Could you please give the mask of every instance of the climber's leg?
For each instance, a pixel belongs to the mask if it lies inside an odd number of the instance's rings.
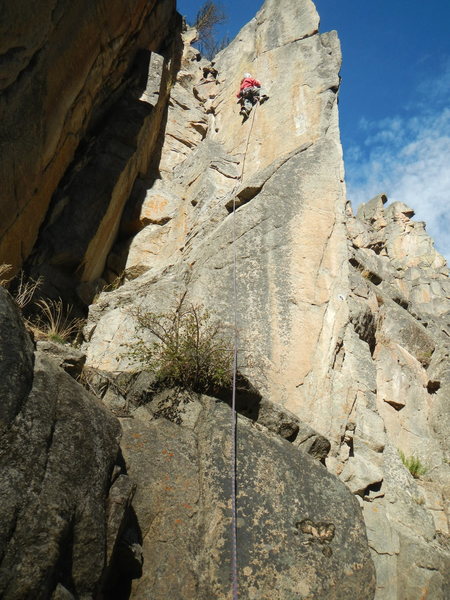
[[[251,106],[249,110],[249,108],[245,100],[243,98],[242,104],[241,102],[240,114],[243,116],[247,117],[251,109]]]
[[[252,98],[249,96],[247,96],[244,101],[244,106],[245,110],[249,113],[252,110],[253,104]]]
[[[242,116],[246,117],[250,114],[253,104],[250,97],[248,93],[243,93],[240,102],[241,102],[241,106],[240,113]]]
[[[261,104],[270,98],[269,97],[263,88],[260,88],[259,93],[259,100],[260,104]]]

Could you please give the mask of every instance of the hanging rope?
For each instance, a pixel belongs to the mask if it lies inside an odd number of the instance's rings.
[[[232,526],[232,596],[233,600],[238,600],[238,578],[237,555],[237,511],[236,502],[237,480],[237,427],[236,394],[237,364],[238,358],[238,331],[237,327],[238,319],[237,274],[236,223],[236,196],[233,192],[233,225],[232,229],[233,237],[233,292],[234,314],[234,344],[233,367],[232,392],[232,408],[231,412],[232,424],[231,476]],[[239,184],[242,183],[244,174],[246,157],[255,117],[257,107],[259,103],[257,100],[253,110],[252,121],[250,126],[245,149],[241,174],[235,189],[236,191]]]

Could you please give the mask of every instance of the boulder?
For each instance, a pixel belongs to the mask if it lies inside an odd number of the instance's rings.
[[[133,583],[131,598],[151,597],[157,600],[226,598],[231,592],[231,540],[230,481],[231,419],[229,407],[213,398],[183,395],[169,410],[150,419],[143,417],[143,407],[136,412],[133,419],[123,419],[123,452],[128,471],[138,485],[133,505],[143,533],[144,574]],[[343,485],[315,460],[280,437],[261,428],[255,428],[246,417],[238,417],[237,507],[238,573],[240,595],[250,599],[284,600],[290,597],[323,599],[372,598],[375,584],[372,564],[368,552],[365,531],[357,501]],[[196,419],[186,418],[186,414],[196,415]]]
[[[37,349],[42,353],[52,358],[56,363],[73,377],[76,379],[81,375],[86,359],[86,354],[67,344],[62,344],[46,340],[46,341],[37,341]]]
[[[0,286],[0,395],[1,399],[0,410],[0,436],[7,430],[21,410],[27,396],[30,391],[33,377],[34,355],[34,348],[29,335],[25,330],[19,310],[5,289]]]
[[[33,347],[14,304],[6,292],[0,287],[1,324],[0,343],[1,367],[4,371],[0,381],[6,392],[2,394],[2,418],[0,468],[1,519],[0,524],[0,596],[6,600],[22,598],[95,598],[103,585],[107,567],[111,562],[126,516],[131,495],[119,505],[115,499],[116,482],[111,488],[114,467],[118,461],[120,425],[101,403],[43,353],[33,354]],[[111,487],[109,510],[106,504]],[[121,481],[130,479],[123,473]]]

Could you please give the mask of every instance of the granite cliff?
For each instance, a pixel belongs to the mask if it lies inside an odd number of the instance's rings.
[[[130,13],[124,0],[106,12],[98,5],[106,38],[84,45],[83,30],[64,34],[80,16],[57,3],[38,35],[31,24],[7,49],[4,104],[5,176],[5,216],[0,259],[44,279],[42,292],[88,310],[80,358],[54,361],[59,349],[40,343],[34,348],[9,297],[2,293],[1,355],[6,384],[2,409],[3,463],[0,490],[6,499],[2,522],[0,588],[5,598],[227,598],[230,593],[230,397],[156,389],[151,374],[138,368],[126,351],[139,331],[138,314],[173,310],[179,300],[202,307],[230,328],[237,307],[241,387],[238,394],[238,545],[239,583],[242,596],[251,599],[445,600],[450,592],[448,501],[450,483],[449,412],[450,286],[447,266],[411,208],[378,195],[353,213],[346,196],[338,117],[341,54],[337,32],[319,34],[319,17],[311,0],[267,0],[259,12],[210,64],[192,47],[196,32],[183,26],[170,1],[150,2]],[[269,97],[243,123],[234,97],[243,71],[261,78]],[[84,75],[77,73],[77,94],[52,96],[50,85],[33,92],[30,82],[56,78],[52,56],[61,56],[63,73],[76,87],[68,65],[74,60],[91,65]],[[86,390],[58,366],[83,359]],[[7,130],[19,119],[42,124],[11,140]],[[415,457],[426,472],[415,478],[401,460]],[[41,107],[52,99],[58,122]],[[21,87],[38,98],[21,111],[27,97]],[[237,298],[233,293],[234,252],[236,256]],[[26,154],[26,143],[41,151]],[[74,397],[72,417],[67,398]],[[27,181],[18,177],[29,168]],[[26,431],[30,442],[23,453]]]

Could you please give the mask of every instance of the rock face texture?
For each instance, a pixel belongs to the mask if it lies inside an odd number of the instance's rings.
[[[369,540],[377,569],[377,598],[410,598],[421,597],[446,598],[449,592],[448,500],[450,477],[448,458],[448,389],[450,302],[448,271],[443,258],[434,249],[432,241],[425,232],[423,223],[412,222],[413,210],[399,202],[384,208],[387,198],[381,194],[359,208],[356,219],[349,215],[348,224],[349,235],[350,291],[347,300],[350,311],[350,322],[343,340],[335,376],[336,391],[340,390],[345,377],[352,375],[354,384],[345,388],[352,404],[343,404],[348,415],[335,451],[332,467],[355,493],[361,497]],[[427,471],[420,479],[414,479],[399,459],[399,450],[407,457],[416,457]]]
[[[202,306],[226,327],[232,328],[237,309],[240,373],[248,388],[238,390],[238,561],[241,594],[256,599],[447,600],[450,591],[449,498],[450,289],[447,266],[410,208],[377,195],[354,214],[346,200],[337,106],[341,54],[336,32],[318,34],[319,17],[311,0],[266,0],[260,11],[211,65],[191,46],[196,31],[164,28],[173,16],[170,2],[150,3],[118,22],[120,44],[105,44],[116,67],[103,81],[98,79],[82,114],[72,141],[61,127],[42,156],[50,156],[45,174],[33,167],[37,183],[28,185],[23,203],[35,186],[46,200],[33,203],[44,221],[26,268],[35,276],[44,275],[46,293],[89,305],[97,289],[109,284],[89,307],[82,354],[63,352],[41,341],[36,354],[12,305],[5,300],[5,340],[11,328],[13,344],[4,364],[12,385],[3,385],[2,425],[6,442],[6,498],[5,539],[23,534],[12,526],[16,514],[35,532],[34,512],[44,523],[30,546],[50,561],[32,571],[29,552],[13,540],[5,543],[3,583],[6,598],[21,598],[15,587],[21,573],[30,570],[29,597],[106,597],[115,589],[120,598],[226,599],[230,594],[230,484],[231,418],[227,393],[218,398],[158,389],[153,378],[132,360],[127,350],[137,337],[139,311],[166,312],[182,301]],[[235,96],[242,74],[248,71],[262,81],[269,98],[242,121]],[[36,233],[22,234],[19,216],[10,237],[28,255]],[[74,373],[82,369],[103,407],[57,366]],[[61,428],[65,484],[57,466],[47,474]],[[30,476],[14,470],[20,451],[22,464],[31,465],[31,456],[44,457]],[[117,456],[118,424],[111,412],[120,419],[123,431],[121,469],[113,469]],[[7,59],[31,81],[19,50]],[[67,472],[81,441],[85,444],[82,463]],[[25,453],[17,445],[30,428],[33,442]],[[72,388],[76,412],[70,419],[67,398]],[[13,93],[21,79],[16,73],[7,84]],[[37,488],[47,500],[38,511],[36,501]],[[413,475],[404,463],[414,459],[419,469]],[[14,487],[26,501],[8,496]],[[81,556],[77,542],[92,549]],[[60,559],[54,548],[70,548]],[[126,511],[136,485],[132,511]],[[39,546],[45,529],[52,534]],[[27,409],[40,417],[29,420]],[[92,551],[90,571],[85,563]],[[41,36],[31,43],[40,48]]]
[[[146,295],[149,305],[162,306],[169,301],[166,286],[172,283],[180,295],[187,289],[190,300],[204,302],[227,321],[232,319],[233,218],[225,207],[236,194],[246,199],[236,218],[239,289],[239,305],[249,310],[241,311],[239,326],[242,342],[259,366],[251,376],[262,391],[291,410],[301,403],[303,384],[318,344],[330,343],[339,320],[345,321],[345,307],[337,299],[346,264],[345,200],[341,149],[339,139],[336,95],[339,82],[340,52],[336,34],[317,35],[318,17],[312,2],[300,3],[297,9],[288,1],[284,7],[268,3],[216,61],[217,79],[201,80],[203,70],[187,47],[180,76],[173,90],[161,160],[161,177],[155,189],[148,189],[142,208],[146,211],[165,197],[165,219],[159,214],[130,241],[122,255],[125,268],[147,269],[129,290],[133,296]],[[235,96],[242,72],[251,68],[264,82],[271,98],[242,125]],[[91,339],[89,354],[93,366],[115,370],[120,335],[107,348],[104,362],[96,341],[103,345],[102,329],[118,312],[104,310],[100,302],[99,311],[104,315]],[[280,82],[266,66],[283,60],[287,68]],[[203,141],[196,133],[201,114],[209,126]],[[311,89],[314,101],[310,104],[296,88]],[[279,22],[276,32],[267,27],[275,13]],[[280,120],[280,102],[286,102],[285,116]],[[327,312],[329,325],[324,329],[320,324]],[[184,152],[179,150],[179,139],[187,140]],[[158,276],[169,267],[171,277]],[[126,329],[127,315],[118,317]],[[304,121],[303,129],[295,125],[299,119]],[[97,321],[94,306],[91,323]],[[197,109],[192,118],[190,104]],[[290,53],[279,56],[289,46]],[[178,194],[178,211],[174,211]],[[155,286],[146,284],[157,279]]]
[[[125,461],[137,484],[134,506],[143,535],[144,574],[133,583],[132,598],[179,599],[229,598],[230,592],[231,546],[230,531],[229,422],[229,407],[205,396],[200,398],[178,395],[177,399],[165,396],[164,403],[174,409],[164,418],[157,398],[134,413],[134,419],[123,419],[123,444]],[[347,489],[319,463],[263,427],[255,428],[249,419],[241,418],[238,423],[238,504],[239,584],[243,595],[250,599],[316,598],[326,600],[362,596],[374,589],[374,572],[367,546],[362,518],[354,515],[359,513],[356,498],[353,503]]]
[[[448,274],[444,260],[435,250],[422,225],[411,220],[412,210],[396,203],[385,210],[382,197],[365,204],[355,218],[346,203],[336,101],[339,80],[340,52],[336,33],[318,35],[318,16],[311,2],[266,2],[259,13],[215,60],[216,77],[208,73],[207,65],[196,61],[191,48],[186,45],[179,77],[172,91],[158,180],[143,178],[135,192],[134,209],[124,214],[123,228],[139,224],[139,232],[114,246],[108,265],[141,275],[115,292],[104,294],[91,309],[86,334],[89,366],[110,372],[134,369],[123,355],[123,345],[133,334],[135,323],[131,306],[162,312],[184,293],[189,301],[203,304],[225,322],[233,322],[233,252],[237,254],[237,300],[241,369],[263,397],[280,405],[330,441],[331,449],[325,463],[359,499],[368,527],[369,542],[377,571],[376,600],[419,597],[424,594],[443,599],[448,592],[447,498],[449,470],[446,434],[448,422],[444,383],[448,366]],[[245,70],[261,79],[270,98],[242,124],[233,96]],[[398,451],[417,458],[428,471],[416,480],[402,463]],[[238,207],[235,218],[229,213],[234,201]]]
[[[28,0],[13,3],[2,2],[2,21],[0,25],[0,92],[0,148],[1,206],[0,254],[4,262],[19,268],[31,251],[53,195],[85,135],[93,134],[101,121],[122,94],[125,82],[131,77],[138,49],[158,50],[167,37],[169,24],[174,16],[175,0],[114,0],[108,3],[86,1],[78,2],[47,0],[36,5]],[[109,140],[111,145],[114,141],[116,161],[123,160],[134,140]],[[113,187],[114,169],[110,164],[108,188]],[[114,236],[114,220],[109,217],[110,236]],[[65,203],[79,200],[66,194]],[[112,210],[119,211],[116,198]]]
[[[0,596],[6,599],[45,598],[94,598],[101,592],[127,517],[127,509],[134,490],[133,484],[116,463],[119,457],[120,426],[118,422],[101,403],[52,361],[39,352],[35,352],[14,303],[6,292],[0,288],[1,327],[0,332],[0,368],[2,391],[0,443],[0,495],[1,499],[0,540]],[[122,493],[118,502],[117,491],[120,487]]]

